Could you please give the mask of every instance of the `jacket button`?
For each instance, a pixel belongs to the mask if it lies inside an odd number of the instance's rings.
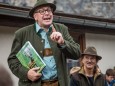
[[[42,51],[39,52],[42,53]]]
[[[40,41],[43,43],[43,40]]]

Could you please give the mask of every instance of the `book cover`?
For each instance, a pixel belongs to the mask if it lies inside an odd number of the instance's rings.
[[[40,56],[36,51],[29,41],[28,40],[16,55],[19,60],[24,67],[25,65],[25,67],[30,69],[34,67],[40,67],[40,70],[37,72],[41,72],[46,65]]]

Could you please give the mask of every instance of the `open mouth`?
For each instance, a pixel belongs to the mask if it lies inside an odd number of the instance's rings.
[[[49,18],[44,18],[44,20],[51,20],[50,16]]]

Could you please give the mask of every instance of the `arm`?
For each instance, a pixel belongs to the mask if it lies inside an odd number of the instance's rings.
[[[9,67],[15,76],[16,76],[22,81],[28,81],[29,80],[34,81],[38,80],[41,76],[41,73],[37,73],[36,71],[40,69],[39,68],[35,68],[29,69],[23,66],[17,58],[16,55],[21,48],[22,48],[23,44],[25,44],[25,43],[27,40],[27,36],[25,34],[27,33],[23,31],[24,32],[20,31],[17,31],[15,34],[15,35],[12,46],[11,52],[8,58],[8,63]]]
[[[58,44],[58,48],[59,46],[62,51],[68,58],[73,59],[78,59],[79,58],[81,53],[80,50],[80,46],[77,42],[76,44],[73,39],[70,35],[68,31],[68,27],[67,27],[64,25],[60,25],[60,27],[61,27],[59,31],[62,35],[64,41],[63,45]],[[64,46],[65,47],[60,47],[60,46]]]
[[[8,59],[8,63],[9,67],[14,75],[15,75],[20,79],[26,81],[24,80],[28,80],[27,77],[27,72],[30,70],[28,69],[21,65],[21,64],[17,58],[16,56],[17,52],[21,49],[22,45],[21,40],[22,40],[20,35],[16,32],[15,35],[12,46],[10,55],[9,55]]]

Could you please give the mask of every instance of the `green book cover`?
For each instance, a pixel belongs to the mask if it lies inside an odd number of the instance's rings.
[[[25,65],[25,67],[30,69],[34,67],[40,67],[40,70],[37,72],[41,72],[42,70],[46,65],[40,56],[36,51],[29,41],[28,40],[16,55],[19,60],[24,67]]]

